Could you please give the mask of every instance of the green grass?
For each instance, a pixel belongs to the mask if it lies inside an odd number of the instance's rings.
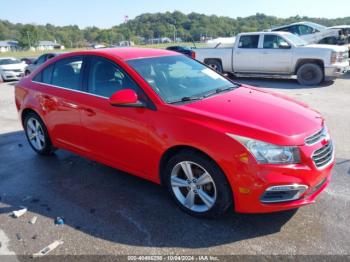
[[[45,53],[52,52],[58,53],[65,52],[84,50],[84,48],[75,48],[75,49],[55,50],[35,51],[28,51],[30,50],[22,51],[10,52],[0,53],[0,57],[14,57],[18,58],[31,57],[37,57]],[[167,43],[165,44],[156,44],[140,45],[136,45],[136,47],[151,48],[156,48],[160,49],[165,48],[169,46],[176,45],[181,45],[193,47],[193,43],[176,43],[178,44],[171,43]],[[206,44],[200,43],[196,43],[197,48],[198,47],[202,47]]]

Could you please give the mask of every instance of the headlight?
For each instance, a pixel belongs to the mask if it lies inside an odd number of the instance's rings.
[[[340,53],[336,52],[332,52],[331,57],[331,64],[340,63],[345,62],[348,58],[348,52],[343,53],[343,52]]]
[[[252,155],[254,156],[258,163],[279,164],[291,164],[300,163],[300,152],[298,147],[290,146],[280,146],[268,143],[261,141],[235,135],[227,133],[227,135],[243,144]]]

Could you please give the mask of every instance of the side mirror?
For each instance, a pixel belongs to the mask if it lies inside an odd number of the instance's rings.
[[[109,103],[113,106],[128,107],[144,107],[144,104],[138,100],[138,96],[136,92],[132,89],[124,89],[114,93],[109,99]]]
[[[290,49],[291,47],[288,43],[284,42],[282,42],[279,44],[279,48],[282,49]]]

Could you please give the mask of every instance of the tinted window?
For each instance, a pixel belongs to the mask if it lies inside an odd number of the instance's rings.
[[[305,35],[314,33],[314,29],[308,26],[304,25],[299,25],[299,34],[301,35]]]
[[[276,49],[280,48],[280,45],[283,44],[289,46],[289,45],[282,37],[275,35],[265,35],[264,38],[263,48],[268,49]]]
[[[54,65],[50,65],[44,69],[33,78],[34,81],[49,84],[51,84],[52,73],[53,71]]]
[[[258,48],[259,39],[259,35],[247,35],[245,36],[241,36],[239,42],[239,48]]]
[[[83,58],[81,57],[76,57],[72,58],[69,58],[61,60],[55,63],[55,64],[52,76],[52,84],[61,87],[77,90],[81,89],[81,70],[83,62]]]
[[[109,97],[117,91],[129,88],[135,90],[139,94],[140,92],[139,88],[129,76],[114,63],[108,60],[102,58],[94,57],[91,61],[90,70],[89,74],[88,91],[93,94],[99,95],[105,97]]]

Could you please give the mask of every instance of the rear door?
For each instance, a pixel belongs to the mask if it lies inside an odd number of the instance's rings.
[[[47,67],[34,77],[33,82],[41,86],[37,89],[42,91],[40,94],[40,103],[45,115],[45,121],[51,136],[54,141],[64,147],[68,147],[71,149],[83,150],[81,136],[82,131],[80,117],[80,105],[84,97],[82,92],[82,72],[84,65],[84,56],[76,56],[63,59]]]
[[[285,40],[280,36],[272,34],[265,34],[263,38],[263,45],[261,51],[262,57],[261,61],[263,66],[261,68],[261,72],[266,73],[270,73],[287,74],[291,72],[292,59],[293,53],[292,46]]]
[[[253,34],[249,35],[244,35],[240,36],[238,45],[234,48],[233,55],[233,71],[236,72],[258,73],[262,71],[261,64],[261,53],[259,49],[259,41],[260,37],[259,34]]]

